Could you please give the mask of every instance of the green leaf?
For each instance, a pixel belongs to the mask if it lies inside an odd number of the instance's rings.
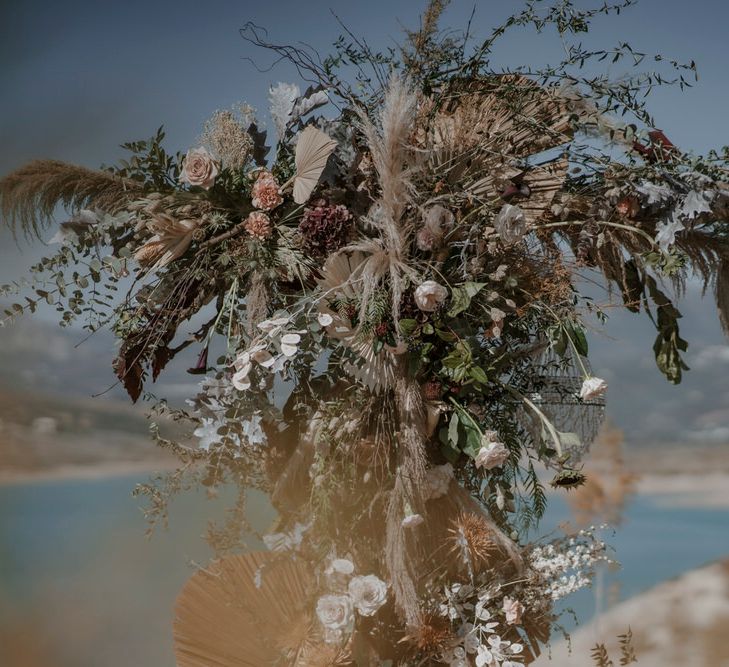
[[[459,417],[458,412],[454,411],[452,415],[449,423],[448,432],[448,440],[451,446],[457,449],[458,447],[458,433]]]
[[[413,319],[403,319],[399,321],[399,328],[402,334],[406,336],[411,336],[418,327],[418,322]]]
[[[571,339],[577,351],[580,355],[585,357],[588,356],[588,344],[584,330],[580,325],[571,322],[566,326]]]
[[[487,283],[466,282],[461,286],[453,288],[451,299],[451,306],[448,312],[448,317],[454,317],[469,308],[472,299]]]
[[[452,342],[458,339],[455,334],[440,329],[436,329],[435,332],[438,337],[445,342]]]
[[[477,366],[472,366],[470,370],[470,376],[477,382],[484,385],[488,384],[488,378],[485,372],[481,367]]]

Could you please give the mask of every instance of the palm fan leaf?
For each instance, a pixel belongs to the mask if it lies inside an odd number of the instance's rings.
[[[298,205],[306,202],[317,185],[320,177],[325,167],[329,157],[338,144],[322,131],[312,126],[307,126],[300,135],[295,152],[295,159],[296,173],[293,180],[293,198]]]
[[[482,153],[495,158],[523,158],[567,143],[573,136],[570,112],[566,102],[558,97],[549,90],[522,76],[505,75],[486,80],[479,80],[463,88],[452,91],[449,99],[435,118],[434,125],[437,134],[461,142],[465,140],[467,146],[479,145]]]
[[[0,180],[0,216],[15,234],[19,225],[27,236],[38,237],[51,221],[55,207],[62,203],[67,209],[98,208],[110,213],[115,213],[140,196],[143,190],[139,183],[116,176],[110,172],[95,170],[54,160],[36,160],[12,172]]]
[[[508,168],[498,172],[492,172],[467,187],[466,191],[481,199],[496,198],[507,182],[519,176],[521,181],[529,187],[530,193],[527,197],[514,201],[524,213],[526,218],[530,223],[534,223],[548,211],[557,195],[561,190],[567,177],[568,161],[562,158],[558,158],[530,169],[526,173],[514,168]]]
[[[397,361],[395,354],[386,347],[376,353],[374,349],[372,336],[364,336],[353,327],[349,319],[322,304],[319,310],[330,315],[334,321],[326,329],[328,334],[350,348],[358,357],[357,363],[346,363],[343,367],[348,374],[376,394],[393,386]],[[368,266],[368,261],[362,253],[342,253],[333,256],[326,262],[319,285],[323,293],[331,298],[354,300],[365,294],[365,288],[358,285],[360,278],[364,280],[363,270]]]
[[[309,594],[313,583],[305,566],[288,560],[277,560],[272,553],[255,552],[244,555],[228,557],[193,575],[184,586],[175,604],[174,647],[178,667],[261,667],[280,663],[282,656],[298,653],[310,637]]]

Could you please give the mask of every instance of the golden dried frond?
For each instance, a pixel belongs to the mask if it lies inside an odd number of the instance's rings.
[[[350,653],[348,650],[320,642],[318,643],[309,645],[304,648],[294,663],[295,667],[348,667],[353,664]]]
[[[198,572],[189,579],[178,597],[175,608],[174,639],[177,664],[181,667],[198,667],[205,665],[252,667],[273,663],[280,658],[282,649],[305,636],[306,618],[312,582],[308,569],[300,564],[289,561],[277,561],[270,552],[253,553],[225,558]]]
[[[139,184],[128,179],[123,179],[109,172],[91,169],[54,160],[36,160],[12,172],[0,180],[0,215],[15,235],[19,225],[27,237],[40,238],[41,233],[51,221],[55,208],[60,204],[71,210],[86,208],[98,208],[112,214],[124,208],[141,195],[142,189]]]
[[[467,558],[474,568],[479,570],[498,549],[492,529],[484,517],[474,512],[463,512],[452,521],[452,526],[449,530],[451,545],[451,552],[455,552],[459,556]]]
[[[435,614],[429,613],[423,615],[421,623],[399,642],[409,644],[415,654],[425,657],[434,657],[443,653],[456,639],[447,619]]]

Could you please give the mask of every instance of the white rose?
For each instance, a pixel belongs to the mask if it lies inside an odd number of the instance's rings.
[[[433,312],[444,302],[448,295],[448,291],[446,288],[434,281],[424,281],[415,291],[414,296],[416,304],[422,311],[429,312]]]
[[[190,185],[203,187],[206,190],[211,188],[218,173],[218,165],[209,153],[203,146],[199,148],[189,149],[183,161],[179,180]]]
[[[493,226],[499,235],[504,244],[510,245],[518,241],[523,237],[527,230],[528,224],[522,209],[517,206],[509,204],[505,204],[495,217]]]
[[[591,400],[604,394],[608,386],[606,381],[597,377],[587,377],[584,381],[579,395],[582,400]]]
[[[326,595],[319,598],[316,608],[316,613],[322,625],[328,630],[336,631],[345,629],[351,623],[353,613],[352,604],[349,596],[345,595]]]
[[[511,625],[517,624],[521,624],[521,620],[524,610],[524,606],[518,600],[507,597],[504,597],[503,602],[503,610],[505,614],[506,622]]]
[[[366,576],[356,576],[349,582],[348,591],[355,607],[362,616],[373,616],[385,603],[387,599],[387,584],[375,575],[368,575]]]
[[[509,457],[509,451],[501,442],[491,442],[481,447],[475,458],[475,464],[477,468],[482,468],[488,470],[501,466]]]

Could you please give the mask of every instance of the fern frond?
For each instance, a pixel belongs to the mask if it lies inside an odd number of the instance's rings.
[[[591,652],[592,659],[597,667],[613,667],[615,663],[610,659],[605,645],[601,643],[595,645]]]
[[[144,189],[135,181],[119,177],[110,172],[95,170],[55,160],[36,160],[12,172],[0,180],[0,215],[2,222],[10,228],[15,236],[19,226],[27,238],[40,238],[41,232],[50,225],[55,207],[60,204],[70,210],[97,207],[109,213],[115,213],[139,196]]]
[[[618,636],[621,654],[620,665],[624,666],[638,661],[632,644],[632,631],[629,627],[628,630],[625,634]]]

